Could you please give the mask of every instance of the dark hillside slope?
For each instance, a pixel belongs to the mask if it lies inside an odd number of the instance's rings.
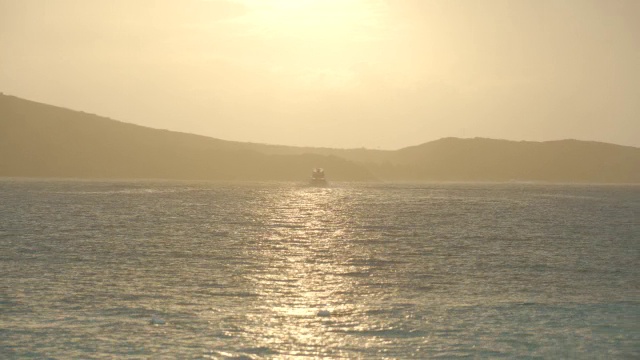
[[[392,159],[393,167],[375,170],[379,176],[392,177],[394,171],[403,178],[427,180],[496,181],[522,180],[528,181],[572,182],[621,183],[640,183],[640,148],[586,141],[566,140],[542,142],[512,141],[477,138],[470,139],[446,138],[413,147],[405,148],[395,152]]]
[[[540,142],[447,138],[395,151],[298,147],[226,141],[197,135],[148,128],[120,122],[99,116],[29,101],[10,96],[0,95],[0,176],[103,178],[144,178],[230,180],[305,180],[313,167],[325,167],[330,180],[368,180],[372,179],[410,181],[525,181],[603,183],[640,183],[640,148],[594,142],[571,140]]]
[[[336,157],[311,154],[301,155],[269,155],[245,148],[242,144],[195,135],[148,128],[124,123],[98,116],[20,99],[12,96],[0,95],[0,176],[100,178],[147,178],[225,180],[305,180],[313,167],[321,166],[331,170],[328,174],[332,180],[368,180],[373,177],[366,169],[354,163]]]

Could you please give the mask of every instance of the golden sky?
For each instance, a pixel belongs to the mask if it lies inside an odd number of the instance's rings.
[[[547,140],[573,138],[640,146],[640,0],[195,0],[0,0],[0,92],[148,126],[206,135],[222,139],[292,145],[396,149],[448,136],[501,138],[517,140]]]

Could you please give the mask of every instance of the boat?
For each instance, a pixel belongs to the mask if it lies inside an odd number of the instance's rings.
[[[323,186],[327,184],[327,182],[325,176],[324,169],[320,168],[317,168],[313,169],[312,174],[310,180],[310,184],[316,186]]]

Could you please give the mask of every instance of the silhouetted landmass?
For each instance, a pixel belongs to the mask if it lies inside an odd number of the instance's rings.
[[[394,153],[388,164],[369,167],[376,174],[383,174],[395,179],[413,179],[437,181],[444,180],[471,181],[531,181],[572,183],[576,182],[607,183],[640,183],[640,148],[630,147],[598,142],[571,140],[547,141],[548,142],[512,141],[478,138],[471,139],[446,138],[416,146],[402,149]]]
[[[313,167],[326,167],[329,180],[342,181],[384,180],[401,181],[519,181],[613,183],[640,183],[640,148],[594,142],[571,140],[540,142],[447,138],[395,151],[298,147],[236,142],[183,133],[148,128],[93,115],[29,101],[0,94],[0,176],[86,178],[145,178],[223,180],[305,180]]]
[[[266,154],[253,150],[252,146],[195,135],[148,128],[125,123],[94,115],[42,104],[0,94],[0,176],[34,177],[93,178],[140,178],[226,180],[305,180],[315,166],[331,169],[331,180],[370,180],[374,177],[362,166],[335,156],[314,154],[278,155]]]

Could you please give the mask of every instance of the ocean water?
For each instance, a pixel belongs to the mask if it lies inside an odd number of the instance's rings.
[[[246,183],[45,181],[0,179],[0,358],[224,358],[249,359],[274,358],[523,358],[640,359],[640,186],[595,186],[516,184],[366,184],[333,183],[324,189],[293,183]]]

